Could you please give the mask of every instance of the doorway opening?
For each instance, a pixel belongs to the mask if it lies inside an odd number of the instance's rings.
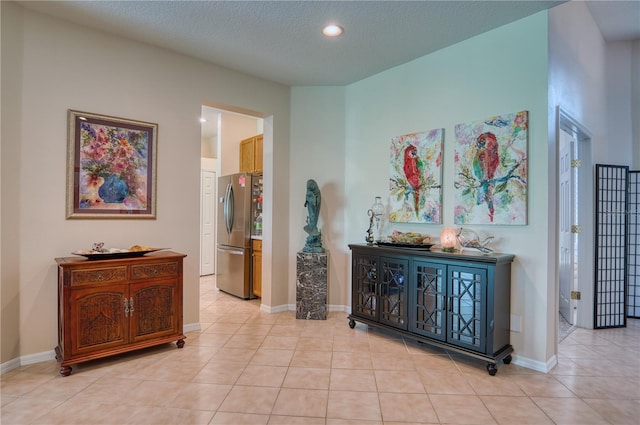
[[[587,240],[592,218],[588,212],[593,209],[585,208],[591,201],[589,181],[590,181],[590,136],[583,126],[558,107],[556,120],[557,163],[557,226],[558,230],[557,243],[557,268],[558,272],[557,285],[557,341],[562,341],[577,327],[584,326],[584,306],[588,304],[592,288],[592,281],[588,276],[588,270],[591,270],[591,263],[588,258]]]
[[[200,276],[215,274],[215,247],[216,243],[215,232],[217,220],[217,178],[223,176],[240,172],[240,141],[247,138],[263,132],[263,119],[257,116],[235,111],[229,107],[225,108],[201,105],[201,171],[200,242]]]
[[[272,210],[271,203],[273,182],[272,171],[273,134],[272,117],[258,112],[223,104],[207,102],[201,106],[201,167],[200,264],[201,276],[215,276],[217,264],[216,251],[216,231],[218,219],[218,202],[221,195],[217,188],[218,178],[241,172],[241,141],[263,133],[263,147],[260,151],[263,167],[263,192],[264,202],[262,218],[263,227],[270,229]],[[270,267],[262,267],[261,274],[268,274],[261,278],[263,293],[271,288]],[[270,231],[265,231],[264,235],[263,252],[270,253]],[[265,254],[263,258],[271,258]]]

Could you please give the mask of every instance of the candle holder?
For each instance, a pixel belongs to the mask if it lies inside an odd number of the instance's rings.
[[[381,201],[381,197],[376,196],[374,202],[374,203],[371,207],[367,212],[370,219],[369,227],[367,233],[366,241],[368,245],[372,245],[375,241],[373,228],[374,220],[376,224],[376,229],[378,229],[381,218],[384,212],[384,207]]]

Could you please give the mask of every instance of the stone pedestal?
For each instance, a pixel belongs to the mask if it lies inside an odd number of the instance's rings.
[[[319,253],[297,252],[297,259],[296,288],[296,319],[321,320],[326,320],[327,314],[328,284],[328,276],[327,272],[328,262],[328,252]]]

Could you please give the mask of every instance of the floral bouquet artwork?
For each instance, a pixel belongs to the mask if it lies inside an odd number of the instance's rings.
[[[67,212],[67,218],[116,218],[155,218],[155,159],[157,124],[146,123],[69,110],[69,118]]]
[[[394,222],[425,223],[436,224],[441,223],[442,180],[442,159],[443,129],[435,129],[430,131],[406,134],[392,138],[390,165],[389,198],[390,208],[389,221]]]
[[[456,146],[455,151],[455,191],[454,220],[455,224],[482,224],[527,225],[528,111],[521,112],[492,117],[488,120],[464,124],[455,125]]]

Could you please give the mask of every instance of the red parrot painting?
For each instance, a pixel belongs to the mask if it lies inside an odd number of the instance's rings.
[[[476,138],[476,152],[473,161],[473,171],[480,184],[477,201],[477,204],[486,203],[489,211],[489,216],[490,222],[493,222],[494,215],[493,194],[493,182],[491,182],[495,175],[497,169],[500,164],[497,139],[494,133],[486,132]]]
[[[411,186],[413,194],[414,206],[416,217],[419,218],[419,206],[421,183],[421,177],[424,171],[424,165],[418,155],[417,147],[411,144],[404,149],[404,161],[403,168],[408,184]]]
[[[409,133],[393,137],[391,141],[389,192],[389,221],[401,223],[429,223],[436,224],[441,222],[442,157],[442,152],[444,129],[440,128],[421,132]]]

